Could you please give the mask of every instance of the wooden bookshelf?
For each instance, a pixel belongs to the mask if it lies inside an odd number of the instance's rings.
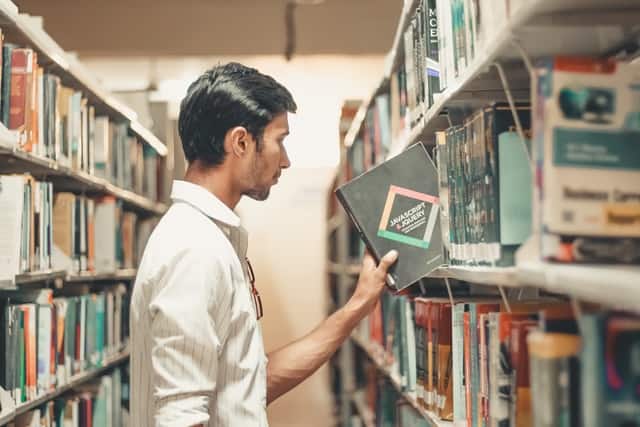
[[[153,201],[131,191],[120,188],[110,183],[104,179],[93,176],[85,172],[77,171],[62,165],[51,159],[45,158],[14,148],[8,148],[0,139],[0,174],[23,173],[29,173],[36,178],[45,179],[53,184],[56,191],[70,191],[78,194],[95,195],[111,195],[123,201],[125,208],[136,212],[144,216],[159,215],[163,214],[167,208],[165,204]]]
[[[103,362],[103,366],[86,371],[72,376],[65,384],[58,387],[54,390],[28,402],[16,406],[14,410],[0,418],[0,425],[4,425],[12,421],[18,416],[38,407],[44,403],[56,398],[90,380],[98,377],[105,373],[110,369],[128,360],[130,356],[130,350],[126,349],[117,355],[110,357]]]
[[[96,113],[107,115],[116,121],[123,121],[128,122],[133,133],[156,150],[159,155],[163,156],[167,154],[167,149],[164,143],[140,123],[135,112],[125,106],[106,90],[79,61],[62,49],[46,32],[38,23],[38,19],[24,14],[20,14],[16,6],[10,0],[1,0],[0,5],[0,26],[5,34],[6,41],[30,47],[38,53],[39,62],[57,74],[65,85],[84,92],[92,105],[96,107]]]

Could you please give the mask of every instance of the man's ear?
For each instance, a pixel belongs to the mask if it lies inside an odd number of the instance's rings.
[[[242,157],[246,152],[248,148],[250,140],[250,135],[246,129],[242,126],[238,126],[232,128],[227,131],[225,138],[225,150],[226,152],[238,157]]]

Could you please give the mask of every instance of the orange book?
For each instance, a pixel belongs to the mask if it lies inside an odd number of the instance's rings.
[[[522,321],[513,321],[511,333],[511,361],[514,372],[514,379],[515,389],[512,389],[513,398],[511,409],[511,425],[518,427],[528,427],[532,425],[531,402],[529,366],[529,356],[526,342],[528,334],[538,326],[536,321],[528,320]]]
[[[452,306],[448,302],[442,305],[440,312],[438,340],[438,351],[437,392],[438,396],[437,403],[437,412],[441,419],[453,421],[453,383],[452,372],[453,366],[452,343]]]
[[[465,312],[463,316],[464,332],[464,378],[465,392],[466,412],[467,426],[472,426],[472,407],[473,403],[472,399],[471,382],[471,371],[470,348],[470,342],[471,338],[470,333],[470,312]]]
[[[37,380],[36,376],[37,368],[36,341],[36,306],[33,304],[25,304],[21,306],[24,316],[24,335],[25,357],[25,380],[26,400],[31,400],[35,399],[37,394],[36,392]]]
[[[30,76],[33,74],[34,58],[34,52],[30,49],[14,49],[12,53],[11,76],[10,101],[9,129],[18,131],[19,138],[18,142],[20,147],[25,150],[30,152],[32,147],[28,145],[27,131],[29,99],[28,94]]]
[[[434,395],[433,372],[433,329],[431,312],[435,309],[432,301],[427,301],[424,312],[426,324],[426,365],[425,369],[426,373],[425,398],[426,409],[430,409],[432,405]]]

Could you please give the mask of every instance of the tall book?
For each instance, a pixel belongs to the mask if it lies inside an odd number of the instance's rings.
[[[390,250],[394,249],[399,252],[399,259],[391,268],[387,277],[387,285],[399,290],[416,282],[443,263],[442,240],[438,218],[439,205],[437,172],[434,165],[422,144],[418,143],[396,156],[373,168],[338,188],[336,195],[371,253],[377,261]]]

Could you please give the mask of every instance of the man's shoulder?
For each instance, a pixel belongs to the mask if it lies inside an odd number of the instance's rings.
[[[172,205],[160,221],[152,234],[152,238],[156,245],[170,245],[173,251],[194,249],[215,250],[228,248],[228,241],[222,230],[217,226],[215,222],[201,212],[189,205],[184,203],[177,203]]]

